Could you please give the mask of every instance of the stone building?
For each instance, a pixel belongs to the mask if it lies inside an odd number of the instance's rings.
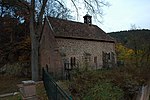
[[[83,17],[84,19],[84,23],[77,22],[60,19],[50,17],[46,17],[44,25],[43,30],[42,36],[40,42],[40,62],[42,67],[44,67],[48,65],[49,72],[53,75],[59,75],[63,74],[64,68],[64,64],[68,63],[72,63],[68,66],[74,67],[79,66],[79,67],[83,67],[88,66],[88,69],[98,69],[104,67],[111,67],[115,64],[116,60],[115,47],[115,42],[113,38],[112,38],[107,34],[100,28],[97,26],[92,24],[92,16],[91,16],[87,14]]]

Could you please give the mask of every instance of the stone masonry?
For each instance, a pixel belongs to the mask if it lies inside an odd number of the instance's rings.
[[[92,41],[82,40],[66,39],[57,38],[57,42],[59,49],[60,53],[65,54],[66,56],[66,60],[67,58],[68,62],[71,57],[75,57],[79,63],[79,64],[83,64],[84,62],[84,53],[88,53],[91,54],[90,59],[91,66],[95,67],[100,68],[103,66],[102,57],[102,52],[106,52],[107,53],[111,52],[115,53],[115,47],[114,43],[104,42]],[[97,66],[95,66],[94,61],[94,57],[97,57]]]

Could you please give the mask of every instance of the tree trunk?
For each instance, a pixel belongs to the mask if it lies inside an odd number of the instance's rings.
[[[31,38],[32,41],[31,44],[32,49],[31,54],[31,59],[32,73],[32,80],[37,81],[39,80],[39,65],[38,61],[39,57],[38,53],[39,51],[39,41],[37,37],[33,36]]]
[[[38,62],[39,58],[39,54],[38,56],[39,50],[39,39],[35,32],[34,25],[34,21],[30,19],[30,28],[31,42],[31,63],[32,77],[33,82],[34,81],[38,81],[39,79],[39,65],[38,67],[39,63]]]
[[[31,44],[31,64],[32,78],[33,81],[38,81],[39,79],[39,65],[38,67],[39,63],[38,65],[38,60],[39,56],[38,58],[39,47],[39,43],[38,34],[36,34],[36,30],[35,27],[37,27],[33,24],[35,24],[35,0],[31,0],[30,16],[30,30]]]

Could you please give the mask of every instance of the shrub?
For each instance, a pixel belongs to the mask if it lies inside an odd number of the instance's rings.
[[[111,83],[111,82],[110,82],[105,81],[101,82],[95,85],[93,88],[89,89],[89,90],[85,96],[84,95],[83,100],[123,100],[124,93],[123,90]]]
[[[2,67],[0,69],[0,74],[7,75],[15,76],[22,77],[30,77],[31,73],[30,67],[26,65],[24,64],[26,63],[15,62],[17,63],[15,63],[9,64],[11,63],[6,64]]]

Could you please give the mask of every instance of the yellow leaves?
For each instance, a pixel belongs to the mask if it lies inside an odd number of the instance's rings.
[[[130,49],[126,49],[126,57],[132,56],[134,54],[134,50]]]
[[[140,50],[136,49],[136,50],[131,49],[124,46],[120,43],[119,42],[116,46],[117,60],[120,60],[118,61],[122,60],[127,63],[130,64],[128,63],[132,64],[130,63],[137,63],[135,64],[140,63],[141,63],[141,59],[144,59],[142,58],[145,53],[145,51],[144,50]]]
[[[116,51],[118,59],[119,60],[121,60],[130,59],[134,53],[134,50],[128,48],[124,46],[120,43],[116,45]]]
[[[130,48],[127,52],[129,53],[127,54],[133,54],[135,52],[131,49]]]

